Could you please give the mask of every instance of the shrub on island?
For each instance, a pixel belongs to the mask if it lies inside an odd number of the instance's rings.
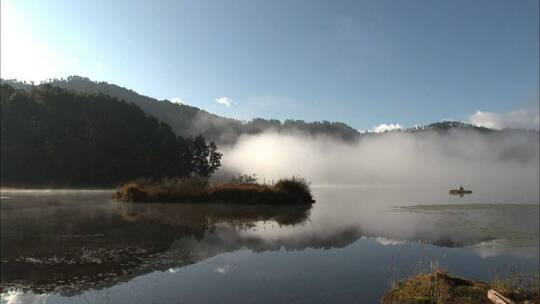
[[[203,177],[168,178],[155,182],[142,179],[126,183],[120,186],[113,195],[112,200],[124,202],[149,202],[194,203],[218,203],[251,204],[286,205],[299,204],[313,204],[314,202],[308,183],[305,179],[297,177],[282,179],[273,184],[258,183],[254,177],[240,175],[240,176],[227,183],[223,182],[210,183],[208,179]]]

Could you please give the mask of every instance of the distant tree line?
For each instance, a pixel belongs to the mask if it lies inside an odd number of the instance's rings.
[[[103,94],[78,93],[46,84],[32,87],[28,90],[18,90],[9,85],[1,84],[1,185],[86,186],[110,186],[139,177],[153,178],[157,179],[165,177],[198,175],[209,176],[220,166],[221,154],[214,143],[207,143],[202,136],[178,138],[167,124],[147,114],[137,106]]]
[[[139,94],[134,91],[114,84],[93,81],[85,77],[75,76],[70,76],[64,79],[49,79],[42,83],[86,94],[104,94],[137,105],[145,112],[168,124],[176,135],[188,138],[196,136],[200,134],[207,140],[215,142],[219,145],[233,145],[242,134],[259,134],[270,130],[280,133],[296,133],[301,135],[322,136],[330,137],[347,142],[355,142],[363,137],[377,135],[372,133],[362,133],[346,124],[341,122],[319,121],[308,122],[301,120],[288,119],[284,121],[258,118],[248,121],[242,121],[218,116],[193,106],[175,103],[165,100],[160,100]],[[491,129],[475,126],[467,123],[452,121],[444,121],[390,132],[395,133],[405,132],[420,133],[433,131],[442,134],[454,129],[467,130],[474,130],[486,135],[504,133],[508,135],[514,135],[518,133],[529,133],[534,136],[539,130],[506,130],[496,131]],[[8,84],[18,89],[22,89],[29,92],[35,87],[33,83],[22,82],[12,79],[0,79],[0,83]]]
[[[282,122],[278,120],[257,118],[249,121],[242,121],[218,116],[189,105],[175,103],[165,100],[161,101],[153,98],[141,95],[132,90],[104,82],[96,82],[84,77],[76,76],[71,76],[64,79],[51,79],[44,82],[48,84],[82,93],[105,94],[135,104],[147,113],[167,123],[178,136],[189,137],[201,134],[207,139],[222,145],[234,144],[241,134],[258,134],[270,130],[282,133],[299,133],[303,135],[318,135],[327,136],[346,141],[353,141],[359,138],[360,133],[355,129],[343,123],[338,122],[322,121],[306,122],[302,120],[295,120],[289,119]],[[3,82],[22,89],[31,90],[33,83],[19,82],[15,80],[1,80]]]

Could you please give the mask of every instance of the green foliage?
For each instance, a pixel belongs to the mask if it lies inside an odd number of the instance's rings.
[[[444,121],[440,122],[432,123],[427,125],[412,127],[407,129],[407,131],[412,132],[435,131],[441,133],[447,132],[450,130],[460,129],[463,130],[474,130],[486,134],[490,133],[495,132],[495,130],[483,127],[472,125],[473,124],[457,121]]]
[[[217,146],[212,142],[207,144],[203,136],[199,135],[194,138],[186,138],[178,137],[177,141],[179,148],[179,154],[182,156],[183,164],[192,175],[206,177],[211,176],[219,167],[221,163],[222,154],[217,150]]]
[[[103,94],[80,94],[45,84],[33,87],[29,91],[17,90],[7,85],[1,85],[1,185],[84,186],[109,186],[142,176],[152,179],[160,179],[164,177],[198,175],[209,176],[219,167],[221,156],[213,142],[207,145],[203,137],[191,138],[177,138],[168,125],[145,113],[138,107]]]
[[[213,143],[207,145],[203,137],[200,135],[191,140],[189,146],[193,156],[191,160],[192,171],[196,175],[207,177],[211,175],[219,166],[221,157],[222,156],[217,150],[217,146]]]

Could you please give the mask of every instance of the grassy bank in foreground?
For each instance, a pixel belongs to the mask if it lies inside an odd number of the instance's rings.
[[[538,277],[533,277],[520,274],[516,274],[504,279],[496,279],[489,283],[465,279],[451,276],[446,271],[438,269],[428,273],[422,273],[405,279],[396,284],[396,286],[387,292],[381,300],[381,304],[392,304],[396,303],[405,304],[437,304],[441,303],[456,304],[494,304],[487,296],[489,290],[494,290],[516,303],[539,303],[538,281]]]
[[[211,184],[206,178],[194,177],[187,178],[169,178],[157,182],[139,181],[132,181],[120,186],[113,195],[113,200],[124,202],[154,202],[189,203],[219,203],[284,205],[285,204],[310,204],[314,203],[308,183],[304,179],[296,177],[280,180],[274,184],[261,184],[252,179],[239,178],[227,183],[220,182]]]

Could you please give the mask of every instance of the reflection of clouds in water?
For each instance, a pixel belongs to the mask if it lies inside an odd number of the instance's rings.
[[[495,205],[461,204],[429,205],[400,208],[380,208],[371,204],[356,202],[353,197],[350,201],[332,203],[328,201],[316,204],[309,221],[297,226],[280,226],[270,222],[257,222],[252,229],[238,232],[242,239],[258,239],[269,246],[276,244],[304,244],[308,246],[316,240],[326,239],[330,243],[340,244],[341,236],[348,234],[360,238],[371,239],[381,245],[399,245],[409,242],[426,243],[446,247],[502,247],[500,248],[534,246],[538,241],[538,205]],[[520,255],[522,250],[513,252],[505,249],[499,254]],[[350,191],[358,196],[368,197],[366,192]],[[343,199],[347,190],[341,189],[340,194]],[[377,205],[379,199],[372,197]],[[499,253],[489,250],[494,255]],[[351,237],[351,241],[357,240]]]
[[[483,258],[495,257],[500,256],[510,256],[524,258],[533,258],[538,257],[539,253],[538,247],[522,247],[516,248],[488,247],[477,247],[473,249],[473,253],[474,252]]]
[[[219,254],[204,261],[204,264],[208,265],[215,273],[222,274],[227,274],[232,272],[239,267],[241,261],[235,255],[227,254]]]
[[[496,239],[488,241],[483,241],[475,245],[474,247],[479,248],[491,248],[500,247],[504,248],[505,247],[510,247],[507,245],[510,245],[509,240],[502,238],[498,239]]]
[[[217,267],[215,271],[218,273],[223,274],[225,274],[229,272],[231,268],[230,265],[224,265],[220,267]]]
[[[49,295],[45,294],[41,295],[36,295],[32,293],[24,293],[20,291],[9,291],[0,295],[2,304],[43,304],[47,303]]]
[[[377,243],[384,246],[388,246],[390,245],[392,246],[405,244],[405,241],[399,240],[390,239],[385,237],[376,237],[374,238],[370,238],[373,239]]]
[[[539,247],[530,246],[528,247],[512,247],[510,241],[506,239],[496,239],[491,241],[481,242],[471,247],[473,252],[477,254],[483,258],[495,257],[504,255],[517,257],[524,258],[533,258],[538,257],[539,253]]]
[[[230,275],[246,271],[246,257],[262,251],[285,251],[283,260],[290,256],[288,251],[303,251],[307,248],[322,249],[305,251],[319,255],[330,255],[334,252],[349,253],[365,245],[378,251],[372,263],[378,265],[388,262],[379,255],[385,252],[409,254],[426,243],[437,245],[436,252],[448,252],[444,247],[466,246],[454,252],[466,252],[476,260],[483,260],[487,263],[496,263],[495,259],[482,259],[478,257],[504,256],[503,259],[534,258],[538,251],[518,247],[530,246],[529,238],[538,236],[538,206],[496,205],[472,204],[449,196],[447,189],[396,187],[324,187],[313,189],[317,202],[310,211],[311,215],[305,222],[304,212],[285,212],[287,208],[266,210],[263,217],[259,209],[237,206],[238,210],[231,213],[231,206],[201,206],[175,205],[171,206],[145,205],[130,210],[139,216],[140,223],[109,216],[123,210],[112,209],[108,194],[97,195],[59,196],[45,201],[33,195],[16,196],[15,200],[2,203],[2,212],[15,215],[17,226],[11,226],[17,232],[24,231],[28,234],[35,231],[35,227],[43,227],[44,235],[64,236],[49,239],[64,242],[81,242],[79,248],[88,246],[85,236],[99,236],[96,251],[110,253],[107,257],[117,258],[115,246],[119,240],[131,240],[122,234],[110,238],[109,228],[122,224],[128,236],[137,235],[136,248],[151,248],[157,237],[172,244],[157,255],[148,255],[147,251],[136,252],[122,245],[127,255],[120,254],[120,258],[141,256],[145,262],[139,273],[160,270],[170,278],[191,272],[181,270],[183,266],[194,264],[206,274],[228,279]],[[25,264],[43,276],[51,276],[48,271],[34,267],[38,260],[31,259]],[[206,226],[190,226],[210,217],[215,223],[210,231]],[[290,223],[290,215],[299,215],[300,219],[295,225],[278,224],[277,219]],[[482,202],[491,202],[479,191],[469,197]],[[58,244],[50,241],[47,248],[66,254]],[[78,265],[66,267],[69,276],[76,275]],[[57,223],[60,229],[48,230],[51,221]],[[8,207],[21,203],[28,205],[26,209]],[[509,244],[499,241],[485,241],[509,238]],[[38,247],[33,246],[26,252],[33,252]],[[11,251],[20,255],[20,247]],[[49,204],[47,209],[42,208],[44,202]],[[180,221],[184,217],[190,218],[187,222]],[[144,230],[156,233],[139,233]],[[517,247],[515,250],[500,247]],[[134,276],[131,272],[124,279]],[[167,229],[155,229],[166,225]],[[344,248],[339,250],[326,250],[333,248]],[[393,208],[407,205],[407,208]],[[73,280],[65,280],[72,285]],[[445,205],[432,205],[439,202]],[[100,261],[87,260],[93,263]]]

